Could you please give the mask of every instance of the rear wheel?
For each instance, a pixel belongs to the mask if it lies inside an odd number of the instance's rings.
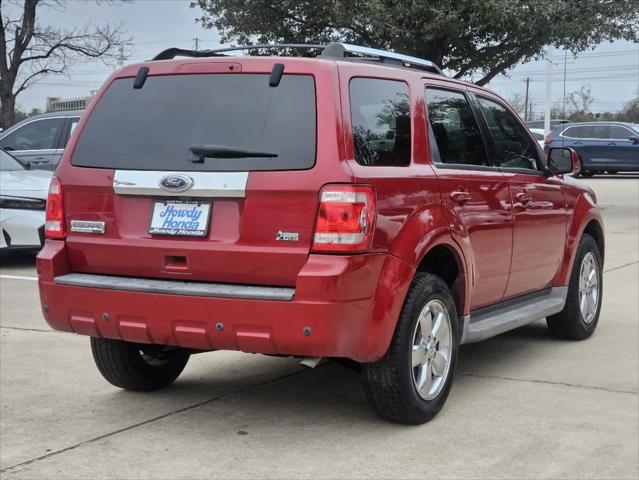
[[[365,393],[370,403],[381,417],[394,422],[408,424],[421,424],[433,418],[443,406],[451,389],[457,354],[459,335],[457,315],[452,295],[446,283],[437,276],[421,272],[415,278],[406,299],[390,346],[384,357],[375,363],[362,365],[362,375]]]
[[[590,235],[584,234],[580,241],[572,271],[565,305],[562,311],[547,318],[547,324],[551,332],[558,338],[574,340],[580,340],[590,337],[594,332],[598,322],[601,306],[603,281],[602,274],[602,260],[597,243]]]
[[[189,353],[179,348],[161,345],[139,344],[117,340],[91,337],[91,346],[94,360],[98,369],[104,378],[113,385],[124,389],[136,391],[149,391],[159,389],[167,386],[174,382],[183,370],[189,360]]]

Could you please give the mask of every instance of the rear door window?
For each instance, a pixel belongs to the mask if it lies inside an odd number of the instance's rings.
[[[65,124],[66,118],[44,118],[46,119],[35,120],[20,127],[5,136],[0,142],[0,146],[8,150],[18,151],[31,150],[39,150],[56,149],[59,136]]]
[[[434,153],[434,161],[446,164],[484,166],[489,165],[485,147],[480,129],[470,104],[464,93],[445,90],[427,88],[425,93],[428,115],[431,131],[431,136],[434,140],[438,151]]]
[[[410,164],[411,154],[411,121],[408,86],[400,81],[363,78],[355,78],[350,81],[350,102],[352,131],[356,161],[362,165],[373,166],[404,166]]]
[[[134,89],[132,78],[115,80],[105,92],[93,111],[81,133],[71,163],[76,166],[121,169],[148,170],[215,171],[292,170],[311,168],[315,164],[316,145],[316,101],[314,78],[309,75],[283,75],[278,87],[269,87],[269,74],[196,74],[188,75],[149,76],[141,89]],[[202,156],[192,151],[202,145],[207,152],[216,151],[215,156],[207,156],[201,163],[195,162]]]

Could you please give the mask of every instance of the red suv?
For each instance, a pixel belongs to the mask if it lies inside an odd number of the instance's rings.
[[[579,168],[578,158],[570,149],[554,149],[546,156],[523,123],[503,99],[488,90],[446,77],[429,61],[345,44],[308,47],[319,54],[312,58],[225,56],[222,51],[167,50],[151,61],[123,68],[107,80],[73,133],[52,181],[47,208],[46,243],[37,260],[42,309],[51,328],[90,336],[94,359],[104,378],[121,389],[154,390],[171,384],[184,368],[191,353],[224,349],[304,358],[313,365],[321,356],[360,362],[366,395],[381,417],[400,423],[421,423],[432,418],[444,404],[451,387],[459,345],[478,341],[546,317],[550,332],[563,339],[585,339],[595,331],[601,306],[604,241],[602,220],[593,191],[568,175]]]

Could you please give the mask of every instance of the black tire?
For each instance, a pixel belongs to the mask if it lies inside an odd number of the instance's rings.
[[[584,234],[579,243],[569,283],[566,303],[562,311],[547,318],[548,328],[555,337],[568,340],[582,340],[592,336],[597,326],[601,309],[603,290],[603,264],[600,251],[596,242],[592,236]],[[593,255],[597,264],[598,292],[594,317],[588,323],[584,318],[580,306],[580,272],[584,259],[589,253]]]
[[[581,172],[580,170],[580,176],[584,178],[590,178],[594,176],[595,172],[590,171],[586,171],[582,170]]]
[[[139,344],[117,340],[91,337],[91,346],[94,360],[97,367],[104,378],[114,386],[133,391],[150,391],[159,389],[167,386],[174,382],[184,369],[189,359],[189,353],[178,348],[155,345]]]
[[[386,354],[376,363],[362,364],[362,376],[365,394],[370,404],[382,418],[393,422],[405,424],[421,424],[432,419],[444,405],[452,386],[457,357],[460,328],[454,301],[451,293],[445,282],[437,276],[427,273],[418,273],[412,283],[401,311],[393,338]],[[446,308],[450,321],[451,346],[449,366],[446,374],[442,376],[443,385],[435,397],[427,401],[419,395],[413,379],[414,372],[411,360],[414,336],[419,316],[426,304],[434,300],[438,301]]]

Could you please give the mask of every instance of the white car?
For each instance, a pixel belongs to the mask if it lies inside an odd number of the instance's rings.
[[[37,250],[42,246],[44,239],[44,232],[46,201],[52,172],[39,170],[29,170],[4,150],[0,149],[0,252],[3,253],[16,250]]]
[[[543,128],[530,128],[530,130],[533,135],[542,148],[543,147],[544,147],[545,132]]]

